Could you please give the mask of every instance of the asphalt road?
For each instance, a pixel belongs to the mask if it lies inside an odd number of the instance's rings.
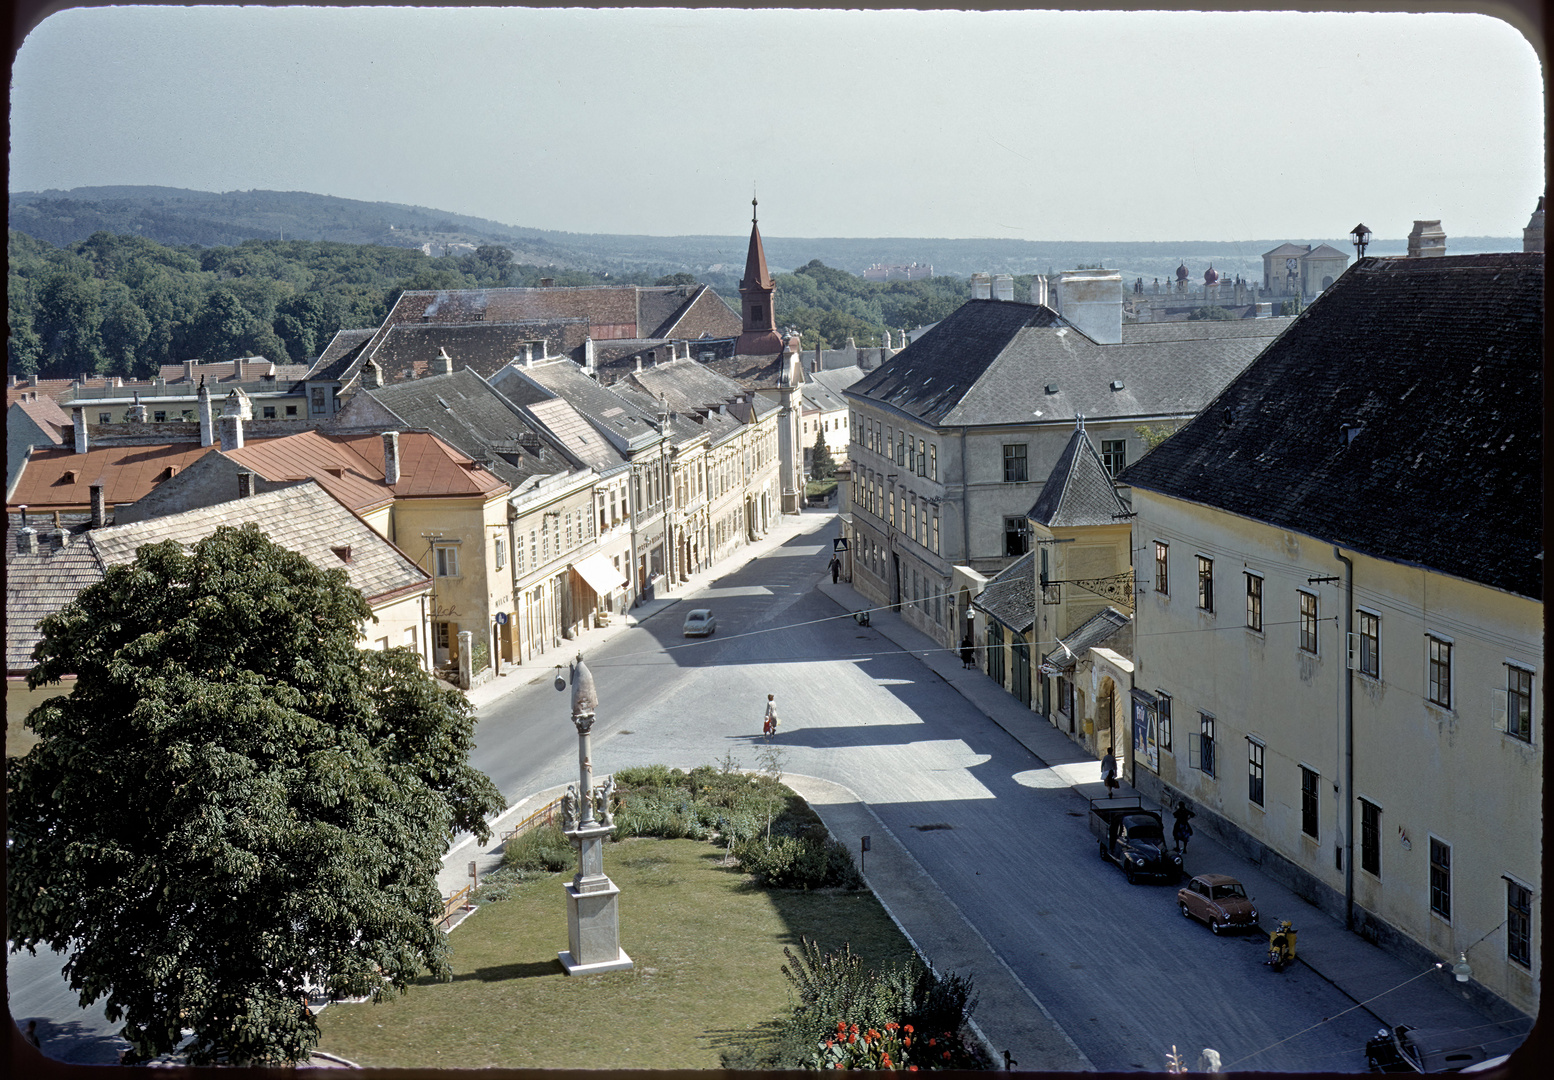
[[[1303,965],[1277,976],[1261,964],[1266,943],[1258,936],[1219,938],[1177,913],[1174,886],[1127,884],[1118,868],[1100,860],[1086,823],[1086,802],[1069,784],[920,663],[875,631],[859,627],[816,588],[829,557],[835,519],[816,519],[816,528],[585,654],[600,696],[592,752],[596,776],[625,766],[660,763],[687,768],[731,760],[753,768],[766,744],[758,737],[767,693],[777,696],[783,769],[845,784],[867,802],[1100,1071],[1160,1070],[1173,1043],[1196,1065],[1200,1048],[1215,1047],[1227,1068],[1288,1071],[1362,1071],[1362,1048],[1376,1021],[1347,998]],[[569,721],[570,693],[556,693],[549,668],[485,713],[473,759],[511,799],[576,778],[576,734]],[[686,640],[679,634],[684,612],[700,605],[713,609],[719,628],[710,640]]]

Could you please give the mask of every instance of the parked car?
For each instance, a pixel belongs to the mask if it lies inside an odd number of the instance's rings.
[[[1200,874],[1192,878],[1177,894],[1179,908],[1183,916],[1205,922],[1214,934],[1257,926],[1258,915],[1242,884],[1234,878],[1220,874]]]
[[[1090,800],[1090,824],[1092,833],[1097,837],[1100,857],[1113,862],[1122,868],[1129,884],[1136,883],[1140,877],[1152,877],[1174,882],[1180,880],[1182,873],[1182,854],[1168,850],[1160,814],[1142,807],[1141,797],[1112,797]]]
[[[1365,1049],[1367,1065],[1371,1072],[1417,1072],[1432,1073],[1460,1071],[1488,1060],[1489,1055],[1481,1045],[1464,1042],[1462,1034],[1450,1032],[1440,1033],[1418,1030],[1405,1024],[1381,1029],[1367,1043]]]
[[[684,622],[683,629],[684,636],[709,636],[716,630],[716,620],[709,609],[695,609],[688,613]]]

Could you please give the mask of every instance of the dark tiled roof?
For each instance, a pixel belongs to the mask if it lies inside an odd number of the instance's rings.
[[[732,402],[736,397],[748,397],[750,393],[733,380],[694,360],[679,359],[635,372],[622,380],[625,385],[635,385],[655,398],[664,397],[673,409],[684,412],[702,411]]]
[[[1035,593],[1034,574],[1034,552],[1029,552],[1012,563],[987,583],[982,592],[972,600],[972,606],[984,612],[1017,634],[1027,633],[1034,624]]]
[[[394,325],[362,358],[362,362],[372,361],[378,365],[386,385],[420,376],[428,364],[444,349],[452,359],[456,369],[469,368],[489,378],[519,356],[525,344],[543,340],[562,352],[585,339],[588,323],[583,318],[558,320],[448,325],[439,323]]]
[[[1066,637],[1059,640],[1056,648],[1042,658],[1062,667],[1070,667],[1089,650],[1100,645],[1131,624],[1132,617],[1108,606],[1087,620]]]
[[[588,466],[602,474],[623,464],[626,459],[594,427],[590,422],[561,397],[537,401],[525,407],[538,423],[571,454]]]
[[[569,471],[580,460],[566,457],[558,443],[539,427],[529,424],[505,398],[472,370],[459,369],[448,374],[431,376],[362,392],[412,427],[430,431],[461,453],[481,463],[515,488],[531,477]]]
[[[29,515],[29,523],[40,535],[38,554],[21,553],[18,549],[20,516],[10,514],[6,536],[6,672],[14,674],[30,670],[34,665],[31,655],[41,636],[37,629],[38,621],[58,610],[75,597],[79,590],[101,579],[103,569],[98,557],[86,541],[80,522],[63,530],[69,541],[61,546],[61,530],[50,527],[41,515]]]
[[[1083,429],[1076,429],[1045,482],[1041,495],[1027,516],[1048,528],[1120,524],[1126,521],[1130,510],[1122,501],[1099,455]]]
[[[362,350],[377,332],[377,328],[338,330],[304,378],[311,381],[338,380],[357,359]]]
[[[1514,254],[1365,259],[1352,266],[1198,417],[1123,473],[1124,484],[1217,508],[1381,558],[1417,565],[1541,600],[1543,254]],[[1346,445],[1345,424],[1362,428]]]
[[[496,389],[517,404],[529,404],[548,395],[534,394],[533,386],[564,399],[595,425],[596,429],[607,431],[619,450],[632,443],[652,440],[657,434],[653,426],[628,400],[596,382],[577,364],[568,360],[557,360],[502,372],[494,382]],[[525,381],[534,385],[526,389]]]
[[[1097,344],[1045,307],[1003,301],[975,300],[968,302],[885,364],[850,387],[846,393],[885,402],[934,425],[1029,424],[1038,412],[1042,423],[1088,418],[1121,420],[1193,415],[1288,324],[1289,320],[1204,321],[1189,325],[1125,326],[1121,344]]]
[[[776,387],[782,375],[784,352],[756,355],[738,354],[709,361],[706,366],[749,390]]]

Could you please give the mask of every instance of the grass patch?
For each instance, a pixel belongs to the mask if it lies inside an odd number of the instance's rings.
[[[817,498],[828,497],[836,491],[838,483],[835,478],[822,480],[811,480],[806,483],[806,496]]]
[[[518,871],[504,885],[506,900],[487,904],[451,934],[453,982],[423,980],[402,996],[377,1004],[333,1004],[320,1015],[321,1049],[367,1066],[422,1068],[624,1068],[719,1069],[725,1054],[786,1013],[794,999],[784,974],[784,946],[797,950],[802,936],[831,951],[847,946],[872,967],[909,962],[914,952],[870,892],[763,890],[750,876],[724,863],[724,851],[699,840],[626,839],[606,846],[606,870],[620,888],[621,942],[635,964],[633,971],[575,978],[564,975],[555,954],[567,946],[564,874]]]

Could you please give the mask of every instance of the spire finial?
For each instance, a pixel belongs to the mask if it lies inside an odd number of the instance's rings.
[[[753,196],[752,201],[752,223],[753,225],[757,223],[757,215],[756,208],[758,204],[757,198]]]

